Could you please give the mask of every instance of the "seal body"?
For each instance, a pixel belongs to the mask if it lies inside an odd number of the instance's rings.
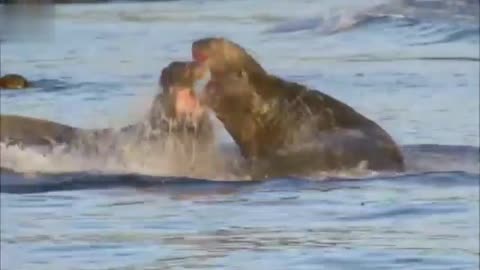
[[[327,95],[294,83],[287,82],[271,76],[250,76],[243,74],[230,74],[214,81],[206,88],[206,102],[214,111],[239,146],[244,156],[256,163],[256,172],[269,177],[308,173],[320,170],[336,170],[360,167],[372,170],[400,171],[404,169],[403,160],[401,153],[394,141],[379,125],[358,113],[354,109]]]
[[[23,76],[16,74],[8,74],[1,77],[0,78],[0,88],[9,89],[21,89],[29,87],[29,82]]]
[[[8,141],[11,143],[21,142],[27,145],[50,145],[53,143],[67,143],[71,141],[75,135],[76,128],[70,126],[46,120],[28,117],[13,115],[0,115],[0,140],[4,142]]]
[[[399,148],[387,132],[374,122],[335,98],[297,83],[287,81],[268,73],[240,46],[228,40],[216,38],[207,39],[194,42],[192,52],[194,60],[211,69],[212,78],[204,93],[205,101],[213,110],[240,148],[244,156],[250,160],[258,175],[268,177],[307,173],[320,170],[335,170],[361,167],[374,170],[404,171],[404,161]]]

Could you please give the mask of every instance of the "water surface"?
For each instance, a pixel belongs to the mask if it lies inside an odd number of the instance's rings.
[[[1,213],[1,269],[387,269],[477,269],[479,264],[479,75],[480,70],[478,1],[309,1],[215,1],[211,0],[71,5],[56,6],[50,34],[43,40],[2,43],[1,71],[20,73],[36,82],[37,88],[30,91],[0,93],[1,113],[40,117],[82,127],[118,127],[138,121],[144,116],[158,90],[156,85],[160,70],[171,61],[189,59],[191,42],[197,38],[212,35],[229,37],[247,48],[268,70],[285,78],[306,84],[344,101],[385,128],[405,150],[410,171],[399,175],[370,174],[362,177],[343,175],[303,179],[274,179],[264,182],[231,181],[243,179],[200,179],[191,175],[178,175],[172,170],[154,163],[130,167],[123,172],[101,171],[106,165],[98,162],[95,172],[84,171],[85,161],[74,158],[40,155],[28,150],[2,150],[2,163],[24,171],[61,170],[62,174],[2,174]],[[232,142],[219,127],[222,142]]]

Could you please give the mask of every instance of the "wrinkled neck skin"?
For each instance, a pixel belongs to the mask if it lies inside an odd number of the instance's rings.
[[[213,111],[240,148],[244,157],[250,159],[257,159],[268,158],[275,155],[279,150],[290,144],[299,142],[303,139],[312,138],[312,121],[316,121],[316,117],[311,116],[311,112],[305,105],[301,103],[302,93],[294,92],[294,96],[299,98],[289,98],[285,96],[286,92],[280,88],[273,88],[274,93],[265,92],[272,88],[268,86],[263,87],[262,83],[250,84],[249,77],[256,77],[260,81],[264,78],[270,76],[256,73],[254,76],[250,74],[243,75],[219,73],[211,70],[212,79],[204,90],[204,96],[206,96],[206,102]],[[311,121],[304,121],[309,118]]]
[[[295,144],[301,144],[310,141],[312,133],[311,130],[304,132],[300,124],[289,127],[291,116],[285,113],[277,114],[277,112],[284,110],[283,104],[275,100],[256,100],[250,108],[243,109],[244,113],[235,113],[231,110],[220,111],[220,110],[215,111],[220,121],[221,121],[240,149],[241,153],[248,163],[251,175],[255,179],[265,179],[271,177],[284,176],[303,169],[303,168],[310,169],[310,157],[313,157],[307,149],[306,153],[302,150],[298,151],[294,148],[290,148]]]
[[[256,135],[256,127],[252,117],[248,115],[236,116],[231,115],[227,114],[220,115],[215,112],[217,114],[217,118],[222,122],[225,128],[232,137],[238,146],[243,156],[248,159],[254,157],[256,157],[259,153],[258,144],[255,139]]]
[[[287,104],[277,99],[272,99],[266,100],[255,94],[250,97],[248,102],[244,102],[241,107],[227,106],[212,106],[217,117],[224,125],[226,129],[238,145],[246,159],[264,159],[275,155],[281,149],[289,144],[295,142],[301,133],[301,129],[297,129],[295,125],[290,128],[293,118],[298,117],[293,113],[288,112]]]

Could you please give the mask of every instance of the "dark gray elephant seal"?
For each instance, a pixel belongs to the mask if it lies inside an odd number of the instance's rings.
[[[286,81],[268,73],[240,46],[228,40],[219,38],[209,38],[193,42],[192,53],[195,61],[200,63],[200,69],[209,69],[212,78],[205,91],[205,101],[213,110],[240,148],[244,156],[251,160],[257,175],[261,177],[283,176],[307,173],[320,170],[334,170],[354,168],[358,166],[373,170],[384,171],[404,171],[403,157],[398,147],[389,134],[373,121],[362,115],[349,106],[325,94],[296,83]]]
[[[0,115],[0,141],[12,143],[21,142],[27,145],[49,145],[53,143],[66,143],[71,142],[75,135],[76,128],[66,125],[46,120],[28,117],[13,115]]]
[[[108,128],[104,129],[82,129],[51,121],[28,117],[12,115],[0,115],[0,141],[10,144],[17,144],[23,146],[35,145],[40,146],[52,146],[58,144],[65,144],[71,146],[81,146],[91,151],[97,151],[98,142],[114,144],[121,137],[135,137],[137,141],[158,140],[168,136],[176,137],[187,145],[192,143],[203,144],[213,141],[213,131],[207,113],[196,100],[193,85],[196,76],[193,72],[192,63],[188,62],[173,62],[162,70],[160,81],[163,90],[155,99],[146,121],[127,126],[117,131]]]
[[[87,153],[93,153],[98,151],[98,144],[95,142],[100,139],[105,138],[115,132],[111,129],[85,129],[73,127],[69,125],[47,120],[30,117],[15,115],[0,115],[0,142],[4,143],[8,146],[16,145],[22,148],[31,146],[44,147],[51,150],[54,146],[61,145],[67,146],[67,149],[80,148]]]

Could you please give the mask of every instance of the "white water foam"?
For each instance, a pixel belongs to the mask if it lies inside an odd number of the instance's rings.
[[[1,159],[0,163],[1,167],[11,169],[18,172],[29,173],[37,172],[42,173],[86,172],[113,173],[127,174],[131,173],[158,176],[203,178],[215,180],[246,179],[245,175],[238,172],[241,160],[236,152],[216,144],[198,145],[193,138],[180,139],[172,134],[162,134],[162,138],[158,140],[144,140],[137,134],[132,133],[126,134],[117,132],[113,132],[94,139],[82,137],[82,142],[74,147],[59,144],[52,147],[47,147],[8,145],[0,142]]]

